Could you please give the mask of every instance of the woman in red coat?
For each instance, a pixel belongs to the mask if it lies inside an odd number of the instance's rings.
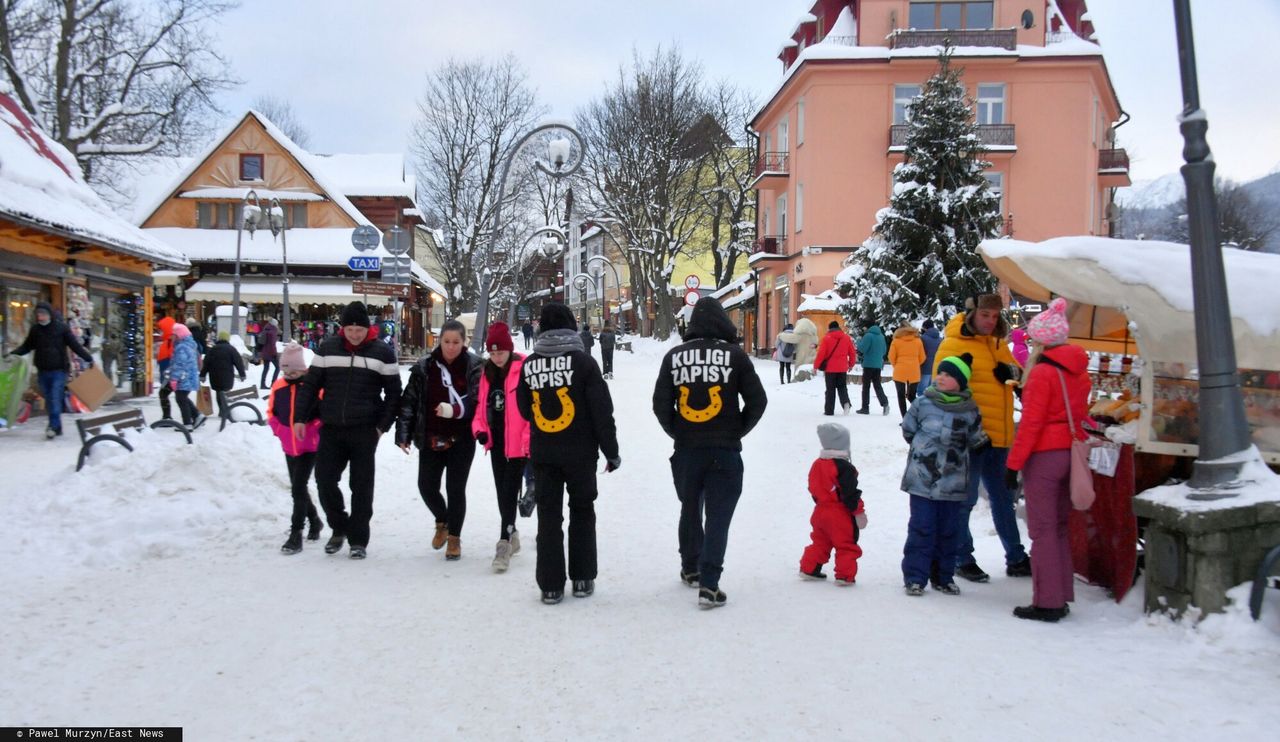
[[[825,388],[824,415],[830,416],[834,414],[834,403],[838,393],[845,415],[849,412],[852,406],[848,397],[847,384],[847,373],[856,364],[856,352],[850,337],[841,330],[837,321],[831,321],[828,326],[828,332],[821,341],[814,360],[814,369],[824,371]]]
[[[1070,493],[1071,443],[1086,436],[1083,425],[1087,415],[1091,383],[1087,370],[1088,356],[1081,347],[1067,344],[1068,330],[1065,300],[1059,298],[1027,325],[1027,333],[1033,347],[1022,395],[1022,415],[1007,462],[1008,480],[1014,480],[1021,470],[1027,510],[1028,531],[1032,540],[1031,557],[1033,584],[1033,604],[1016,608],[1012,612],[1019,618],[1055,622],[1068,614],[1067,603],[1073,599],[1073,573],[1067,527],[1071,507]],[[1068,411],[1074,427],[1068,426]]]

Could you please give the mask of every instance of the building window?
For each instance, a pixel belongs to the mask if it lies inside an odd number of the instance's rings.
[[[789,152],[789,128],[787,119],[783,118],[779,123],[777,127],[777,141],[780,152]]]
[[[205,202],[197,202],[197,228],[204,229],[236,229],[241,212],[241,204],[237,203]]]
[[[909,4],[909,27],[917,29],[988,29],[993,27],[994,21],[993,0],[964,0],[960,1],[942,0],[915,0]]]
[[[263,179],[263,154],[240,154],[240,180],[247,181],[259,181]]]
[[[993,125],[1005,123],[1005,85],[997,83],[987,84],[977,85],[977,124],[982,125]]]
[[[921,96],[921,85],[894,85],[894,94],[893,121],[895,125],[906,124],[909,120],[908,107],[912,100]]]
[[[804,184],[797,184],[797,193],[795,215],[795,230],[798,234],[803,228],[804,210]]]
[[[307,227],[307,203],[286,205],[283,207],[288,218],[288,228],[300,228]]]
[[[804,99],[800,99],[797,104],[797,146],[804,144],[805,120],[805,103]]]
[[[987,180],[991,191],[999,197],[999,209],[1002,219],[1006,212],[1005,205],[1003,173],[992,171],[983,172],[983,177]]]
[[[218,205],[210,202],[197,202],[197,228],[204,229],[213,229],[216,225],[216,219],[215,208]]]
[[[784,194],[778,197],[776,203],[777,225],[777,234],[784,237],[787,235],[787,196]]]

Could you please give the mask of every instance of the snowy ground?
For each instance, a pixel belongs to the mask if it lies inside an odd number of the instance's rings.
[[[636,354],[618,353],[614,392],[623,458],[621,471],[600,477],[598,582],[595,597],[543,607],[533,582],[535,523],[521,520],[525,549],[505,576],[488,569],[498,525],[488,461],[476,457],[461,562],[449,563],[429,546],[431,519],[416,491],[416,463],[384,439],[378,454],[378,481],[369,560],[327,555],[311,541],[300,556],[281,557],[289,499],[282,453],[267,429],[246,425],[198,430],[194,447],[169,432],[145,433],[133,455],[101,445],[82,473],[74,474],[75,434],[47,443],[35,424],[0,434],[0,466],[6,472],[0,511],[8,536],[0,590],[0,725],[183,725],[189,739],[487,738],[552,739],[671,737],[782,739],[1269,739],[1280,722],[1280,601],[1272,595],[1259,625],[1238,608],[1195,626],[1142,615],[1140,587],[1118,606],[1099,589],[1079,584],[1071,616],[1058,626],[1017,621],[1009,610],[1030,600],[1030,581],[1002,576],[1000,548],[985,508],[974,513],[980,563],[996,575],[989,585],[962,584],[963,596],[904,597],[899,566],[908,508],[898,485],[906,448],[897,431],[898,415],[838,418],[851,427],[870,520],[857,585],[850,589],[798,580],[796,573],[812,507],[804,484],[821,419],[820,381],[778,387],[775,363],[758,361],[771,406],[745,447],[747,481],[731,535],[723,586],[730,599],[726,608],[703,613],[677,577],[676,503],[666,461],[671,448],[648,409],[660,345],[639,341]]]

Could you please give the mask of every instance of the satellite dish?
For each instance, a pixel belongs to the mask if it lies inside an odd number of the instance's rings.
[[[1024,29],[1030,29],[1034,27],[1034,17],[1033,12],[1029,9],[1025,9],[1021,16],[1021,23]]]

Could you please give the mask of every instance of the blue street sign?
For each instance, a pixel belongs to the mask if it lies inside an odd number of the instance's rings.
[[[381,259],[377,256],[352,256],[347,263],[350,270],[357,271],[377,271],[381,270]]]

